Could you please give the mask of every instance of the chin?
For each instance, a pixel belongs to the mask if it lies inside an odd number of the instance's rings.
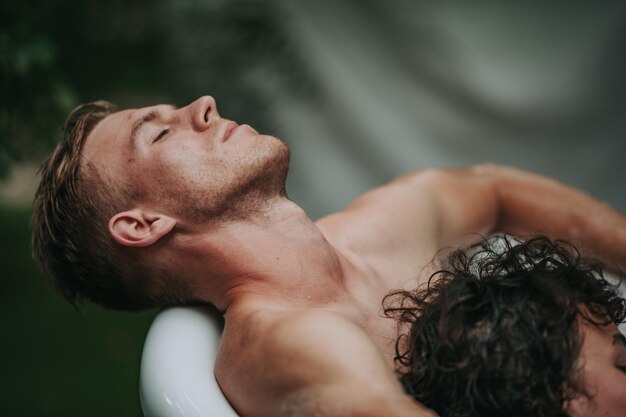
[[[277,194],[285,194],[285,188],[286,180],[289,168],[290,156],[290,151],[288,145],[276,137],[268,136],[272,142],[269,151],[265,156],[264,161],[257,168],[258,180],[261,182],[258,184],[267,189],[270,193]]]
[[[225,200],[229,200],[232,205],[236,205],[238,201],[253,200],[258,204],[277,196],[285,195],[285,185],[289,166],[290,154],[288,146],[278,138],[260,135],[259,147],[247,154],[245,158],[236,163],[227,187],[228,191],[224,194]]]

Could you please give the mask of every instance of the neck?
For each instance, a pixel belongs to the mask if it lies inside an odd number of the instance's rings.
[[[270,301],[275,304],[305,303],[319,305],[332,303],[347,295],[346,276],[352,266],[345,256],[328,242],[323,234],[300,207],[285,198],[281,198],[271,205],[271,209],[246,220],[233,220],[217,225],[204,225],[177,236],[174,256],[179,271],[186,271],[187,279],[194,283],[196,297],[209,302],[224,312],[232,306],[257,301]]]

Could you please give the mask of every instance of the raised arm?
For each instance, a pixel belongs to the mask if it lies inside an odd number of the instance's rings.
[[[575,189],[551,179],[517,169],[489,164],[455,169],[429,169],[405,175],[385,186],[363,195],[341,214],[354,227],[365,232],[355,238],[365,251],[374,254],[382,248],[386,258],[407,256],[407,250],[416,253],[425,246],[432,245],[433,250],[468,238],[474,233],[485,235],[501,231],[524,237],[536,234],[544,234],[552,238],[565,239],[575,244],[588,254],[602,261],[611,269],[626,272],[626,217],[607,205]],[[370,236],[384,236],[384,244],[373,243]],[[369,234],[371,247],[363,243]],[[328,222],[342,223],[329,218]]]
[[[490,232],[503,231],[523,237],[538,234],[570,241],[590,255],[602,261],[611,269],[626,271],[626,217],[614,209],[584,193],[549,178],[512,168],[493,165],[481,165],[472,167],[440,172],[428,185],[436,199],[442,217],[440,225],[440,238],[444,241],[464,233],[483,228]],[[482,225],[473,224],[472,211],[489,211]]]
[[[299,313],[281,321],[262,333],[266,336],[251,342],[248,351],[251,356],[244,355],[235,362],[224,365],[224,369],[216,369],[222,388],[231,386],[226,378],[237,379],[236,390],[224,390],[227,396],[241,415],[255,417],[435,417],[436,415],[417,403],[403,392],[393,373],[385,364],[381,355],[370,339],[358,326],[335,314],[315,311]]]

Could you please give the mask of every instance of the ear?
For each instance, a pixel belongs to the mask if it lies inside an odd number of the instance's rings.
[[[118,213],[109,220],[109,231],[114,240],[121,245],[133,247],[145,247],[153,244],[172,230],[176,224],[176,220],[165,215],[159,214],[148,214],[138,209]]]

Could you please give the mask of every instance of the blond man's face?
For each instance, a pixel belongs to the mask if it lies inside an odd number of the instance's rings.
[[[220,117],[213,97],[205,96],[180,109],[167,105],[161,105],[121,111],[110,115],[100,122],[89,135],[83,148],[82,163],[90,162],[106,180],[134,189],[137,197],[131,204],[142,204],[175,214],[179,211],[190,213],[209,213],[227,204],[237,204],[237,196],[241,196],[248,187],[262,187],[277,188],[276,192],[283,190],[289,156],[288,147],[275,137],[260,134],[250,126],[237,123]]]

